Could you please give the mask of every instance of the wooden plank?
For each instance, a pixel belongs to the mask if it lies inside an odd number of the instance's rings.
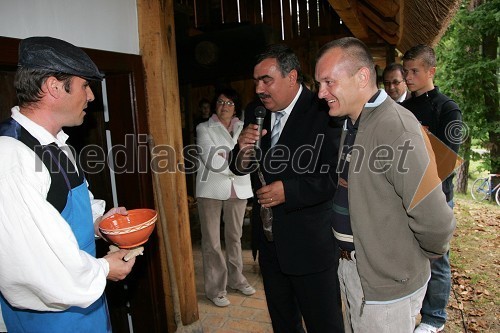
[[[378,12],[383,16],[387,18],[395,17],[398,13],[400,8],[399,1],[400,0],[364,0],[368,3]]]
[[[183,166],[184,162],[182,154],[183,149],[179,94],[174,19],[174,5],[173,0],[137,0],[140,53],[141,53],[145,70],[149,128],[157,147],[161,146],[170,148],[167,152],[174,164],[175,171]],[[162,227],[162,223],[157,224],[158,231],[160,238],[158,243],[161,262],[163,285],[166,297],[164,301],[169,321],[169,331],[175,331],[175,323],[172,291],[170,283],[167,259],[167,243],[172,248],[176,281],[180,298],[181,319],[184,324],[191,324],[199,320],[194,274],[194,268],[191,243],[190,228],[185,176],[183,172],[164,172],[160,174],[160,188],[155,188],[157,205],[163,205],[166,214],[167,228]],[[158,192],[162,192],[163,202],[158,202]]]
[[[274,29],[273,20],[273,15],[276,15],[276,13],[273,13],[273,8],[272,1],[270,0],[262,0],[262,1],[263,23],[273,27]],[[276,30],[279,31],[281,30]]]
[[[253,10],[254,0],[239,0],[240,12],[240,16],[241,22],[249,22],[253,24],[255,24],[255,22],[253,18]]]
[[[290,8],[291,14],[291,24],[292,34],[293,38],[297,38],[298,34],[299,27],[298,24],[297,5],[297,0],[291,0],[291,4]]]
[[[340,19],[338,15],[328,2],[321,1],[320,6],[320,16],[319,21],[318,35],[323,36],[333,34],[338,34],[341,28]]]
[[[208,1],[202,0],[195,0],[193,4],[193,10],[195,11],[194,14],[196,18],[196,24],[195,28],[210,26],[210,5]]]
[[[281,18],[281,12],[280,5],[279,1],[273,0],[262,0],[263,23],[272,27],[276,40],[273,42],[277,42],[281,40],[282,33]]]
[[[398,33],[399,29],[399,24],[389,19],[385,19],[381,18],[378,14],[373,12],[371,9],[364,5],[360,3],[358,3],[358,7],[362,13],[374,23],[382,29],[386,34],[391,35],[395,35]]]
[[[271,15],[271,20],[272,24],[271,24],[279,41],[282,40],[282,31],[281,10],[280,1],[278,0],[269,0],[267,1],[271,2],[271,8],[270,6],[271,11],[267,13]],[[266,13],[264,14],[266,17]]]
[[[293,28],[295,24],[294,18],[291,11],[290,2],[289,0],[284,0],[282,1],[283,7],[283,14],[284,38],[285,40],[292,39],[293,39],[295,35],[294,32],[294,28]]]
[[[368,39],[369,35],[365,24],[362,19],[358,14],[356,6],[353,3],[352,5],[350,0],[328,0],[330,4],[337,13],[349,30],[350,30],[354,37],[361,39]]]
[[[399,40],[399,38],[397,34],[393,34],[393,35],[387,33],[385,30],[375,23],[368,18],[366,18],[365,22],[373,31],[383,39],[390,44],[395,45],[396,45]]]
[[[308,21],[307,4],[306,0],[298,0],[299,7],[300,33],[299,37],[303,37],[306,38],[310,36],[310,32],[308,26]]]
[[[246,9],[241,10],[247,13],[247,19],[250,23],[255,24],[261,24],[262,22],[260,1],[258,0],[242,0],[244,1],[240,1],[240,7],[241,5],[243,9],[246,5]]]
[[[318,17],[318,10],[317,1],[319,0],[309,0],[309,11],[310,31],[311,35],[315,35],[318,31],[319,26]]]
[[[394,45],[387,44],[386,47],[386,65],[388,65],[396,61],[396,50]]]
[[[238,15],[238,7],[237,0],[221,0],[221,3],[223,12],[224,24],[233,23],[237,23],[239,22]]]

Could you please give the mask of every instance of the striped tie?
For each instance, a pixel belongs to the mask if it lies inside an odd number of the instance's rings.
[[[285,112],[284,111],[280,111],[275,113],[275,120],[274,125],[272,129],[271,138],[271,147],[275,147],[274,146],[277,142],[279,138],[281,129],[281,121],[280,123],[281,118],[285,115]]]

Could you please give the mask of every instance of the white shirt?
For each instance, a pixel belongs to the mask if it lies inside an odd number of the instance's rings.
[[[104,291],[109,265],[105,259],[97,259],[79,249],[77,241],[70,227],[60,214],[45,198],[50,187],[51,179],[49,172],[33,151],[21,142],[9,137],[0,137],[0,290],[9,303],[14,307],[44,311],[60,311],[72,306],[87,307],[100,297]],[[47,131],[20,113],[19,108],[13,107],[12,116],[42,144],[54,142],[58,145],[64,145],[68,136],[61,130],[55,138]],[[90,195],[94,219],[104,213],[104,201],[95,199]],[[43,165],[42,171],[35,171],[35,165]]]
[[[406,98],[408,91],[405,91],[397,100],[397,101],[395,102],[400,103],[406,100]]]
[[[280,122],[281,126],[281,130],[279,133],[278,140],[281,133],[282,133],[288,118],[292,111],[303,89],[302,85],[300,85],[298,91],[296,95],[290,104],[284,109],[278,112],[284,112],[284,115],[281,117]],[[272,112],[271,115],[271,133],[274,126],[276,117],[276,112]],[[270,132],[269,135],[271,134]]]

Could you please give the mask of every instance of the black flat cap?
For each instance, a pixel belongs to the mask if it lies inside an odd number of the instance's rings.
[[[74,45],[62,40],[50,37],[30,37],[21,41],[19,47],[19,59],[18,66],[27,68],[42,69],[78,76],[88,80],[101,81],[105,77],[99,71],[96,65],[84,51]]]

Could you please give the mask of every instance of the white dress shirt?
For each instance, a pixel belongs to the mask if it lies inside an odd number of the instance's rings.
[[[396,102],[401,103],[406,100],[406,98],[408,91],[405,91],[398,99]]]

